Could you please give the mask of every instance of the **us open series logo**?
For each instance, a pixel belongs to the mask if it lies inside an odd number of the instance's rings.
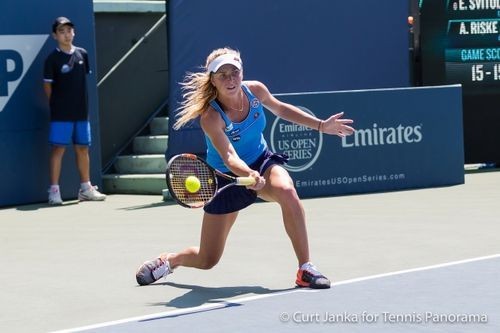
[[[315,164],[321,152],[323,141],[323,137],[322,133],[308,127],[291,123],[281,118],[277,117],[272,126],[270,135],[271,139],[271,148],[273,152],[287,154],[289,158],[288,164],[284,165],[286,169],[292,172],[300,172],[306,170]],[[300,109],[314,116],[312,111],[302,106],[296,106]]]

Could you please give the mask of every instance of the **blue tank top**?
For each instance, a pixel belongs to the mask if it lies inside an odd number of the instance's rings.
[[[215,99],[209,103],[221,116],[225,123],[225,133],[238,155],[245,163],[250,164],[256,161],[258,157],[262,155],[268,148],[267,143],[264,138],[263,134],[266,124],[266,119],[261,102],[253,95],[246,85],[242,84],[242,88],[249,101],[250,109],[246,118],[241,122],[237,123],[230,120]],[[205,136],[207,147],[207,162],[213,167],[223,172],[228,172],[230,171],[224,163],[208,136]]]

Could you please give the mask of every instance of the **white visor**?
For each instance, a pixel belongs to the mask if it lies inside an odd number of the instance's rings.
[[[229,53],[231,54],[225,54],[221,55],[216,58],[211,62],[210,63],[207,68],[208,72],[214,72],[214,73],[218,71],[220,67],[226,64],[230,64],[234,66],[239,70],[241,70],[242,66],[241,61],[238,55],[233,53]]]

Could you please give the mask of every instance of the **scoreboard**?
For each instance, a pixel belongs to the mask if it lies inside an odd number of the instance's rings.
[[[500,88],[500,0],[421,0],[420,2],[423,79],[424,84],[443,84],[462,83],[464,94],[498,93],[497,89]]]
[[[489,86],[500,87],[500,0],[452,0],[447,2],[446,14],[448,23],[446,29],[447,43],[445,51],[446,77],[446,82],[461,82],[466,90]]]
[[[500,160],[500,132],[498,128],[500,124],[500,0],[419,0],[420,39],[420,69],[421,81],[423,85],[461,84],[463,95],[465,161],[468,163],[493,162],[498,164]]]

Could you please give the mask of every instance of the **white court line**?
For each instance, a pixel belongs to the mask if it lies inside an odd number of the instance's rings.
[[[404,270],[381,274],[364,277],[351,279],[338,282],[332,284],[332,286],[336,286],[353,283],[365,281],[374,279],[387,277],[404,274],[429,270],[442,268],[457,265],[469,263],[479,261],[500,258],[500,254],[496,254],[492,255],[462,260],[439,264],[427,266],[411,269]]]
[[[133,322],[157,319],[164,317],[170,317],[183,315],[228,307],[233,304],[242,303],[272,297],[301,292],[320,292],[320,290],[302,289],[293,289],[295,290],[245,297],[232,300],[224,301],[217,303],[204,304],[199,306],[188,308],[168,311],[147,315],[133,317],[91,325],[50,332],[53,333],[63,333],[78,332],[110,326]],[[334,283],[332,283],[332,287],[381,278],[429,270],[442,268],[451,266],[492,259],[500,258],[500,254],[491,255],[440,264],[393,272],[346,280]]]

